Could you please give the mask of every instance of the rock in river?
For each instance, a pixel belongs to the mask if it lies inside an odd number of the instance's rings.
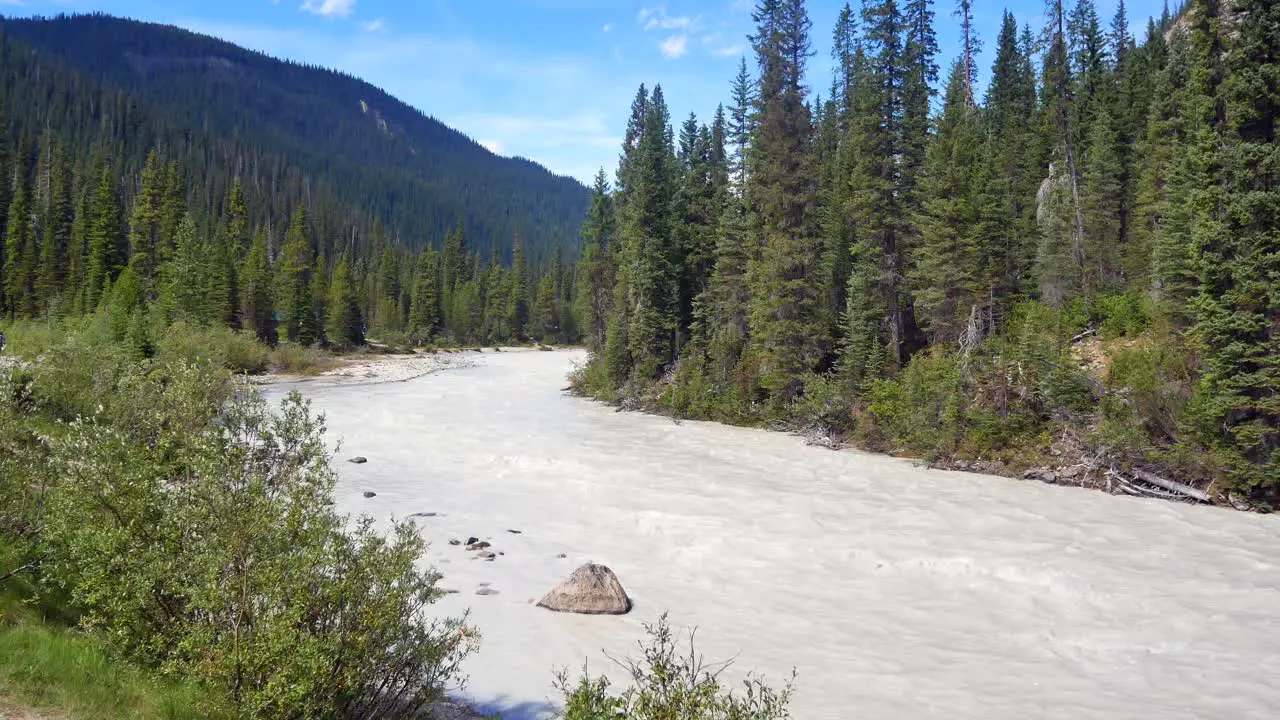
[[[349,462],[356,464],[363,464],[367,462],[366,458],[362,456],[355,456],[357,457],[350,458]]]
[[[371,498],[376,496],[376,493],[372,491],[365,491],[362,493],[364,498]]]
[[[588,563],[575,570],[570,577],[545,595],[536,605],[553,611],[585,614],[626,614],[632,607],[631,601],[613,572],[606,566]]]

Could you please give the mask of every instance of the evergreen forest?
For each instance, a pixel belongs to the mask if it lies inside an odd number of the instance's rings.
[[[429,343],[567,342],[576,338],[571,310],[572,262],[578,252],[578,229],[590,198],[586,188],[527,161],[494,156],[474,142],[358,80],[333,72],[279,61],[176,28],[94,15],[0,22],[0,307],[8,318],[59,321],[99,313],[109,315],[115,338],[148,356],[173,326],[242,329],[269,344],[355,348],[369,336],[394,345]]]
[[[724,105],[709,119],[673,120],[660,86],[638,88],[612,189],[602,170],[585,228],[577,304],[592,361],[575,376],[577,388],[597,398],[689,416],[798,430],[828,443],[834,437],[955,467],[1016,471],[1040,463],[1154,471],[1235,502],[1268,507],[1280,491],[1280,6],[1268,0],[1198,0],[1149,20],[1136,38],[1122,1],[1110,21],[1100,18],[1092,0],[1047,0],[1042,27],[1028,26],[1006,11],[997,38],[977,37],[971,0],[938,9],[931,0],[866,0],[832,18],[834,78],[807,77],[813,25],[803,0],[758,0],[751,63],[744,59]],[[939,67],[937,12],[954,14],[963,45],[949,67]],[[989,83],[978,88],[979,64],[991,67]]]

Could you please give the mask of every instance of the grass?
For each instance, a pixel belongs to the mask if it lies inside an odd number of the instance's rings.
[[[65,626],[50,618],[68,616],[66,609],[32,601],[32,585],[24,573],[0,582],[0,717],[166,720],[232,717],[217,694],[198,686],[167,681],[111,657],[100,640]],[[0,535],[0,576],[16,567],[17,555]]]

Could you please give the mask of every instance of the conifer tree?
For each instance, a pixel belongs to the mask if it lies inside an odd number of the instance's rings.
[[[656,85],[645,111],[643,128],[634,151],[619,228],[621,247],[620,272],[624,277],[628,348],[633,376],[642,382],[654,378],[663,367],[674,359],[676,329],[677,271],[672,261],[675,255],[672,233],[673,182],[676,178],[673,142],[661,86]]]
[[[539,280],[532,315],[532,333],[536,339],[546,343],[558,343],[561,326],[554,272],[543,273]]]
[[[589,348],[597,353],[603,348],[616,277],[614,238],[615,215],[609,185],[603,169],[596,176],[592,192],[592,201],[582,233],[584,244],[579,266],[580,287],[578,291],[579,313]]]
[[[1211,116],[1219,141],[1212,145],[1215,188],[1208,191],[1213,204],[1199,218],[1193,234],[1193,261],[1200,281],[1194,337],[1204,354],[1205,370],[1201,388],[1206,400],[1203,421],[1230,459],[1229,480],[1236,487],[1259,495],[1280,489],[1280,84],[1280,5],[1264,0],[1241,0],[1232,9],[1247,20],[1236,25],[1229,52],[1221,53],[1223,8],[1216,0],[1199,0],[1191,6],[1204,86],[1216,101]]]
[[[4,249],[3,282],[5,305],[11,315],[22,317],[30,317],[34,304],[34,265],[33,260],[36,230],[34,226],[30,187],[26,172],[21,166],[15,171],[13,197],[8,214],[8,223]]]
[[[161,261],[160,250],[165,208],[165,168],[153,149],[148,155],[142,172],[140,188],[134,200],[129,222],[129,262],[133,265],[144,290],[153,282],[158,265]]]
[[[53,314],[56,309],[65,309],[62,296],[67,281],[72,229],[74,218],[71,169],[62,143],[47,133],[41,151],[42,165],[40,176],[42,231],[38,277],[36,281],[36,294],[39,299],[39,313],[45,315]]]
[[[286,339],[304,345],[310,345],[319,339],[314,323],[315,317],[311,293],[313,269],[312,248],[308,233],[306,211],[300,206],[294,212],[292,221],[286,233],[277,273],[279,310],[283,316]]]
[[[863,43],[867,65],[857,89],[859,101],[852,112],[846,142],[851,169],[847,173],[849,186],[846,206],[856,231],[850,248],[850,266],[840,352],[841,375],[845,384],[856,389],[896,368],[904,356],[905,326],[901,254],[908,231],[901,173],[904,68],[902,38],[904,22],[894,0],[866,1],[862,10],[865,32]]]
[[[213,261],[208,244],[199,236],[194,218],[188,213],[179,224],[171,259],[161,266],[160,274],[163,282],[160,305],[171,317],[199,324],[210,324],[217,316],[218,306],[213,293]],[[138,273],[141,260],[134,260],[130,264]]]
[[[1052,151],[1050,170],[1037,195],[1037,217],[1041,230],[1040,246],[1037,255],[1037,271],[1041,296],[1057,307],[1082,291],[1085,254],[1085,229],[1083,208],[1080,195],[1080,175],[1077,153],[1076,106],[1072,101],[1073,79],[1066,27],[1067,23],[1063,0],[1049,0],[1047,4],[1046,49],[1043,62],[1043,113],[1045,120],[1045,133]]]
[[[427,248],[419,254],[414,277],[413,294],[410,312],[409,330],[414,337],[423,340],[429,338],[435,333],[440,321],[439,256],[435,250]]]
[[[277,327],[274,302],[275,285],[270,264],[268,235],[264,227],[257,232],[240,272],[242,309],[241,316],[245,325],[261,341],[274,346],[277,341]]]
[[[87,228],[87,256],[85,276],[85,298],[86,308],[96,308],[104,292],[124,264],[124,238],[121,226],[120,206],[111,168],[105,165],[98,173],[98,181],[89,210],[91,215]]]
[[[770,393],[773,408],[783,411],[801,392],[805,379],[828,350],[831,340],[824,335],[819,281],[823,248],[817,231],[812,197],[814,168],[809,150],[812,129],[804,82],[805,64],[810,56],[809,21],[802,0],[779,0],[762,3],[754,15],[758,33],[752,38],[761,76],[756,106],[758,115],[752,138],[747,196],[753,215],[751,244],[760,248],[749,267],[751,340],[755,359],[760,365],[760,386]]]
[[[342,348],[352,348],[364,343],[364,328],[348,261],[344,256],[336,265],[329,288],[328,315],[326,329],[326,336],[330,343]]]
[[[980,123],[977,109],[971,103],[970,69],[963,57],[954,64],[947,88],[944,107],[937,124],[937,132],[929,147],[920,187],[924,204],[916,222],[922,235],[910,277],[919,321],[936,345],[958,342],[966,332],[969,318],[980,318],[978,291],[981,258],[975,235],[977,223],[976,182],[980,145]]]

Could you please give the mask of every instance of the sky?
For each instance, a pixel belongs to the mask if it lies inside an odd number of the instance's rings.
[[[499,154],[525,157],[588,184],[601,166],[612,176],[631,102],[640,83],[662,85],[674,122],[693,112],[708,120],[719,103],[727,102],[740,57],[749,52],[752,0],[0,0],[0,13],[11,15],[50,15],[66,12],[101,12],[184,27],[278,57],[341,70],[361,78],[463,132]],[[844,0],[809,0],[814,55],[809,64],[808,83],[815,94],[827,94],[831,79],[830,35]],[[986,47],[980,61],[984,77],[990,64],[1003,8],[1009,7],[1021,23],[1041,24],[1042,0],[974,0],[976,27]],[[935,7],[943,77],[959,42],[950,0],[942,0]],[[1164,0],[1128,0],[1131,28],[1141,37],[1149,14],[1158,14]],[[1095,0],[1104,24],[1109,24],[1117,0]]]

